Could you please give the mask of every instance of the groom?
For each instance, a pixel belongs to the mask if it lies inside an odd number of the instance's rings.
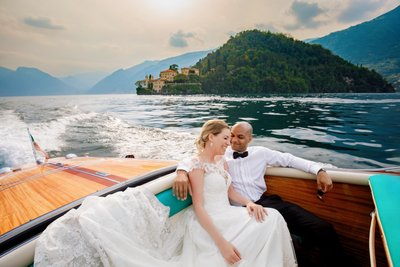
[[[321,197],[333,188],[333,184],[331,179],[324,169],[317,163],[299,158],[287,153],[283,153],[259,146],[247,147],[252,140],[252,126],[246,122],[238,122],[231,128],[231,148],[226,149],[225,158],[229,167],[229,172],[232,177],[232,184],[235,190],[247,197],[256,203],[263,206],[277,209],[282,215],[286,221],[291,234],[297,236],[302,240],[301,244],[294,238],[294,244],[300,267],[317,266],[344,266],[339,260],[343,258],[342,251],[335,231],[332,225],[297,205],[283,200],[277,195],[268,196],[264,195],[267,190],[264,177],[267,166],[273,166],[292,167],[316,175],[317,185]],[[188,191],[190,193],[190,186],[187,174],[190,168],[185,160],[178,165],[176,178],[173,185],[173,192],[178,199],[186,199]]]

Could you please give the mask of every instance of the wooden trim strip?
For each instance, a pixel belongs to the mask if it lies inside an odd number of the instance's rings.
[[[62,171],[67,173],[72,174],[91,181],[107,186],[107,187],[118,183],[127,179],[113,175],[111,175],[106,177],[98,175],[94,171],[90,169],[72,166],[64,165]],[[59,168],[59,166],[50,164],[49,167],[54,168]],[[118,178],[116,179],[107,178],[111,176],[113,177],[111,178]]]
[[[75,168],[83,165],[90,164],[88,163],[93,164],[93,162],[98,161],[100,160],[96,160],[94,161],[90,161],[86,162],[76,165],[71,165],[60,163],[53,162],[49,162],[43,165],[39,166],[32,167],[24,169],[25,170],[33,170],[38,168],[42,168],[41,169],[40,173],[34,174],[35,175],[25,177],[21,179],[22,178],[17,178],[13,181],[13,175],[19,174],[19,172],[13,172],[5,176],[0,176],[2,180],[3,181],[8,180],[10,181],[0,183],[0,191],[13,187],[30,180],[34,180],[36,178],[40,178],[44,176],[56,173],[65,171],[66,169]],[[50,170],[43,171],[45,170],[43,169],[47,167],[51,168],[50,169]]]
[[[369,245],[370,261],[371,267],[376,267],[376,261],[375,242],[375,238],[376,220],[376,216],[375,211],[372,211],[371,214],[371,222],[369,236]]]

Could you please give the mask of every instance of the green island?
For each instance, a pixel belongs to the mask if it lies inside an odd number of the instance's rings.
[[[317,44],[308,44],[280,33],[265,32],[257,30],[251,30],[242,32],[231,38],[221,47],[208,55],[191,67],[183,67],[179,73],[176,63],[167,70],[160,72],[160,78],[156,79],[150,75],[146,75],[146,79],[135,83],[137,87],[137,94],[235,94],[239,93],[258,94],[285,93],[386,93],[395,92],[394,88],[377,72],[361,66],[357,66],[335,55],[330,51]]]

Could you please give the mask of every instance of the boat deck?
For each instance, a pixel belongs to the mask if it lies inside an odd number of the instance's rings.
[[[149,160],[143,159],[121,158],[97,158],[86,157],[72,159],[58,158],[52,159],[44,165],[28,168],[13,172],[0,175],[0,216],[1,220],[0,229],[0,236],[13,229],[38,217],[78,199],[89,195],[95,192],[122,182],[127,181],[146,173],[169,166],[176,164],[176,161]]]

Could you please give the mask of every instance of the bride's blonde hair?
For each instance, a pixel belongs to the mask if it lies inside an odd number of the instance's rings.
[[[216,135],[222,132],[222,130],[226,129],[230,129],[230,128],[226,122],[222,120],[217,119],[213,119],[208,121],[204,123],[202,127],[201,132],[195,143],[199,152],[200,152],[204,149],[206,144],[209,140],[209,135],[211,134]]]

